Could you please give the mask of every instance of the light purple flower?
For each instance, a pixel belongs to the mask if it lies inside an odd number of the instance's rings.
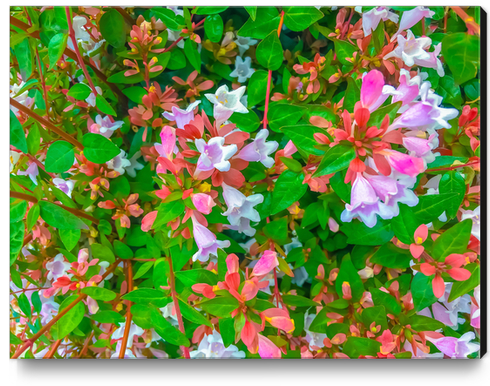
[[[480,211],[480,206],[479,206],[473,210],[462,210],[462,217],[461,219],[462,221],[466,219],[471,219],[473,224],[472,227],[471,234],[477,238],[479,241],[480,239],[480,224],[481,220]]]
[[[120,150],[120,153],[115,157],[106,163],[108,168],[113,170],[117,172],[121,175],[125,174],[125,169],[130,166],[131,166],[131,161],[126,158],[126,153],[124,150]]]
[[[437,147],[438,147],[439,143],[438,134],[436,133],[431,134],[427,139],[419,137],[419,135],[423,135],[425,138],[425,133],[412,131],[407,133],[403,140],[403,146],[408,150],[410,155],[418,157],[423,159],[428,164],[434,161],[437,155],[431,151]]]
[[[172,113],[166,112],[162,114],[164,118],[168,119],[170,121],[175,121],[178,128],[184,129],[184,126],[194,120],[194,110],[202,101],[198,100],[189,105],[185,110],[174,106],[172,108]]]
[[[131,321],[127,342],[127,347],[130,348],[133,346],[134,337],[137,336],[141,336],[144,332],[144,330]],[[111,339],[114,340],[118,340],[122,338],[123,338],[125,327],[126,322],[123,322],[113,333]]]
[[[56,187],[62,191],[70,197],[74,187],[74,182],[70,180],[65,180],[61,178],[55,178],[52,180]]]
[[[474,332],[467,332],[459,338],[453,337],[447,337],[436,339],[432,339],[427,336],[427,340],[431,341],[441,352],[448,356],[452,358],[465,359],[469,355],[479,351],[480,345],[476,343],[471,343],[471,340],[475,340],[475,336]]]
[[[224,224],[225,229],[227,229],[234,230],[240,233],[242,233],[250,237],[254,236],[256,232],[256,229],[252,228],[250,225],[250,220],[244,217],[241,217],[237,225]]]
[[[268,155],[272,154],[278,147],[278,143],[274,141],[265,142],[270,132],[266,129],[262,129],[256,136],[252,143],[245,146],[240,152],[238,157],[246,161],[253,162],[261,162],[265,167],[269,168],[273,166],[275,162],[273,158]]]
[[[71,265],[69,262],[66,262],[64,256],[61,254],[57,254],[54,259],[50,261],[46,264],[46,268],[48,272],[46,279],[56,281],[60,277],[66,274],[66,272],[70,269]]]
[[[113,121],[111,117],[107,116],[103,118],[98,114],[95,119],[95,123],[90,126],[89,131],[92,133],[100,134],[107,138],[110,138],[115,130],[119,129],[125,123],[122,121]]]
[[[396,90],[393,94],[392,103],[395,103],[402,100],[402,107],[397,112],[401,113],[407,109],[407,105],[412,102],[418,97],[420,93],[420,89],[422,82],[429,76],[425,73],[420,73],[412,78],[409,71],[402,69],[400,71],[399,84]]]
[[[411,10],[403,12],[400,22],[398,31],[392,36],[391,41],[394,41],[398,34],[405,30],[410,28],[417,24],[421,20],[424,18],[430,18],[436,13],[423,6],[418,6]]]
[[[37,185],[37,177],[39,174],[39,172],[37,164],[33,162],[31,162],[29,166],[25,171],[20,170],[16,173],[19,175],[21,175],[28,176],[35,185]]]
[[[260,222],[260,213],[253,207],[263,202],[264,198],[262,194],[257,194],[246,196],[238,190],[230,186],[223,182],[222,184],[223,192],[223,196],[228,207],[227,211],[222,214],[227,217],[231,225],[239,225],[240,218],[245,218],[255,222]]]
[[[415,38],[414,34],[409,30],[407,33],[407,38],[403,37],[402,35],[398,35],[397,39],[398,41],[398,46],[391,52],[384,56],[385,60],[392,57],[397,57],[402,59],[406,65],[410,67],[415,65],[415,60],[418,59],[425,60],[430,58],[430,56],[426,49],[430,48],[432,42],[431,39],[427,37]]]
[[[231,165],[228,160],[237,152],[237,145],[233,144],[232,145],[224,146],[225,139],[222,137],[212,137],[207,144],[204,139],[197,139],[195,142],[197,150],[201,153],[197,163],[196,174],[197,174],[201,171],[210,171],[216,168],[218,171],[225,172],[230,169]]]
[[[362,14],[362,24],[365,37],[370,35],[376,29],[382,19],[384,21],[390,20],[397,24],[399,17],[396,13],[391,12],[385,7],[378,7],[374,8],[367,12]]]
[[[251,66],[251,57],[246,57],[244,61],[240,56],[237,56],[236,58],[234,71],[230,73],[230,77],[234,78],[238,77],[238,82],[242,83],[244,82],[249,78],[250,78],[255,71]]]
[[[192,216],[194,238],[196,242],[199,249],[193,256],[193,261],[200,260],[198,261],[204,262],[209,260],[209,254],[217,255],[217,249],[220,248],[222,249],[230,246],[230,241],[227,240],[223,241],[217,240],[216,235],[201,224]]]
[[[209,335],[205,335],[201,341],[197,350],[190,351],[190,355],[192,359],[225,358],[230,358],[241,359],[245,358],[245,352],[239,351],[237,347],[233,345],[229,345],[228,347],[225,347],[221,335],[215,330],[213,330],[213,333]]]
[[[54,297],[47,299],[43,296],[40,296],[40,298],[43,304],[42,303],[42,308],[40,313],[41,317],[41,321],[43,325],[47,323],[53,319],[54,315],[56,315],[58,312],[60,305],[54,301]]]
[[[371,228],[375,226],[377,221],[376,215],[378,215],[384,219],[390,219],[393,217],[393,213],[388,206],[381,202],[374,189],[367,179],[359,172],[352,186],[351,197],[351,203],[346,205],[345,209],[341,215],[341,222],[351,222],[353,218],[358,218],[364,222],[366,226]]]

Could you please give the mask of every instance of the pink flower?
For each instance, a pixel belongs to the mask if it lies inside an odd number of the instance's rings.
[[[198,260],[202,262],[209,260],[209,254],[217,255],[217,248],[226,248],[230,246],[230,241],[226,240],[222,241],[217,240],[216,235],[208,229],[199,223],[199,221],[192,215],[193,228],[193,232],[195,240],[199,249],[193,256],[193,261]]]
[[[202,193],[192,194],[192,201],[194,205],[198,211],[204,214],[210,214],[212,210],[212,208],[216,205],[214,201],[210,195]]]
[[[394,41],[398,34],[405,30],[410,28],[417,24],[421,20],[424,18],[430,18],[436,13],[422,6],[418,6],[413,9],[408,11],[404,11],[401,18],[398,31],[392,36],[391,41]]]
[[[142,219],[142,221],[141,228],[143,232],[147,232],[152,228],[153,224],[156,219],[158,212],[159,211],[153,211],[149,213]]]
[[[268,250],[266,250],[262,256],[255,265],[253,269],[253,275],[258,276],[256,277],[261,277],[266,275],[279,265],[276,252]]]
[[[414,234],[415,243],[410,244],[410,251],[412,255],[415,259],[419,259],[423,252],[424,252],[424,248],[421,244],[427,239],[428,233],[428,229],[426,225],[422,223],[416,230]]]
[[[401,173],[407,175],[411,177],[415,177],[426,169],[426,164],[423,159],[414,157],[397,151],[391,150],[387,150],[388,154],[386,158],[391,166],[396,170]]]
[[[160,134],[161,144],[155,142],[155,149],[161,157],[165,157],[170,160],[172,159],[176,143],[176,136],[173,128],[169,126],[164,126]]]
[[[269,322],[273,327],[280,329],[288,333],[292,333],[295,329],[294,322],[289,316],[288,312],[282,309],[278,308],[271,308],[266,310],[261,313],[261,317],[263,318],[263,322],[265,325],[265,321]]]
[[[258,346],[259,344],[258,352],[261,358],[266,359],[277,359],[281,358],[281,351],[271,340],[264,336],[259,334],[258,337]]]

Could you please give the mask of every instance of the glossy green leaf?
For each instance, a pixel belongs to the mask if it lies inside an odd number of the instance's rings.
[[[274,189],[272,197],[271,212],[273,215],[287,208],[296,201],[298,200],[306,193],[308,184],[303,184],[304,175],[293,172],[289,170],[282,173],[275,183]]]
[[[15,114],[10,109],[10,145],[14,146],[21,151],[27,155],[28,150],[27,143],[25,135],[23,128]]]
[[[120,152],[119,147],[112,142],[112,141],[100,134],[88,133],[83,136],[84,156],[90,161],[94,163],[101,164],[106,162],[112,159],[117,156]]]
[[[322,12],[314,7],[310,7],[293,6],[289,7],[284,7],[283,10],[285,12],[284,17],[284,23],[290,30],[299,32],[305,30],[319,20],[324,16]]]
[[[256,53],[256,57],[259,63],[264,67],[268,69],[273,71],[277,70],[281,66],[283,59],[283,51],[282,46],[277,34],[277,30],[274,30],[261,41],[257,47]]]
[[[75,160],[75,154],[73,145],[65,141],[59,140],[50,145],[46,154],[45,167],[46,171],[52,173],[61,173],[65,172],[70,169],[73,165]]]
[[[78,229],[88,229],[88,227],[80,218],[64,209],[50,202],[46,201],[39,201],[40,210],[40,214],[43,220],[49,225],[56,228],[61,229],[67,229],[71,230]]]
[[[116,294],[116,293],[112,291],[102,287],[93,286],[89,286],[82,289],[81,292],[87,295],[96,300],[107,301],[111,301],[115,299],[117,295]]]
[[[315,174],[315,176],[322,176],[335,173],[343,170],[348,168],[350,162],[354,159],[356,155],[355,150],[352,145],[348,145],[338,144],[327,151],[321,161]]]
[[[126,35],[124,18],[117,10],[109,8],[102,16],[99,22],[99,30],[105,40],[111,45],[116,48],[122,47],[126,42]]]

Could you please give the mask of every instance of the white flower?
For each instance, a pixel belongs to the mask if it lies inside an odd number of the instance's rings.
[[[12,172],[21,155],[22,154],[15,151],[10,151],[10,172]]]
[[[196,170],[196,174],[202,171],[210,171],[216,168],[218,171],[225,172],[230,170],[231,165],[228,160],[237,152],[237,145],[233,144],[232,145],[224,146],[225,139],[222,137],[212,137],[207,144],[204,139],[200,138],[195,141],[196,148],[201,154],[198,160]]]
[[[273,166],[275,162],[273,158],[268,156],[271,154],[278,148],[279,143],[275,141],[265,142],[270,132],[266,129],[262,129],[256,136],[253,142],[245,146],[239,153],[238,157],[246,161],[253,162],[261,162],[265,167],[269,168]]]
[[[221,123],[228,119],[234,112],[244,113],[248,113],[248,109],[239,101],[244,94],[245,90],[245,85],[239,88],[230,92],[227,85],[223,85],[217,89],[216,94],[205,94],[206,98],[214,105],[214,118],[218,120]]]
[[[234,71],[230,73],[230,76],[234,78],[238,76],[238,82],[242,83],[244,82],[249,78],[250,78],[255,71],[251,66],[251,57],[246,57],[244,61],[240,56],[236,57],[236,58]]]
[[[251,46],[255,45],[258,41],[259,40],[252,39],[248,37],[237,36],[236,40],[234,41],[235,43],[239,48],[240,56],[244,54]]]
[[[144,330],[132,322],[131,323],[127,343],[127,348],[131,348],[133,344],[134,337],[137,336],[141,336],[144,332]],[[125,326],[126,322],[123,322],[118,329],[116,329],[112,335],[111,339],[113,340],[117,340],[122,338],[124,334]]]
[[[131,161],[126,158],[126,154],[124,150],[120,150],[120,153],[115,157],[111,160],[106,163],[108,168],[111,169],[115,170],[117,172],[122,176],[125,172],[126,168],[131,166]]]
[[[233,345],[229,345],[228,347],[225,347],[221,335],[217,331],[213,330],[213,335],[205,335],[201,341],[197,350],[190,352],[190,357],[194,359],[221,358],[232,358],[241,359],[245,358],[245,352],[239,351],[237,347]]]
[[[71,264],[65,261],[64,257],[61,253],[57,255],[56,254],[55,258],[46,264],[46,268],[48,271],[47,280],[56,280],[60,277],[65,275],[67,271],[71,268]]]
[[[398,45],[396,49],[385,56],[384,59],[395,57],[401,58],[408,67],[415,65],[415,60],[420,59],[422,60],[431,58],[430,57],[429,53],[424,50],[430,48],[432,42],[430,38],[427,37],[415,38],[414,34],[409,30],[407,33],[407,38],[403,37],[402,35],[398,35],[397,39],[398,41]]]
[[[96,103],[96,96],[92,91],[90,94],[85,100],[90,106],[95,107]],[[95,86],[95,88],[97,92],[97,94],[102,95],[102,90],[99,86]]]
[[[223,182],[222,184],[223,192],[223,196],[228,207],[227,211],[222,214],[227,217],[231,225],[240,225],[240,218],[245,218],[255,222],[260,222],[260,213],[253,207],[263,202],[264,198],[261,194],[257,194],[246,196],[238,190],[230,186]]]
[[[480,206],[479,206],[473,210],[462,210],[462,221],[467,219],[471,219],[473,223],[471,234],[477,238],[479,241],[480,239],[480,223],[481,219],[480,212]]]
[[[137,162],[137,160],[141,155],[141,151],[137,151],[129,160],[131,164],[125,168],[127,174],[131,177],[136,177],[136,171],[144,168],[144,165]]]
[[[61,178],[55,178],[54,177],[53,182],[57,188],[64,192],[66,194],[71,198],[71,196],[74,186],[74,182],[70,180],[65,180]]]

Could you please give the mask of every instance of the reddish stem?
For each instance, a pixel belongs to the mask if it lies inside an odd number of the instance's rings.
[[[87,294],[80,294],[78,298],[76,299],[54,317],[49,323],[44,326],[33,336],[24,343],[14,354],[10,359],[16,359],[35,342],[57,322],[61,318],[69,312],[74,306],[87,297]],[[108,267],[107,271],[101,276],[103,281],[117,266],[120,263],[121,259],[117,259],[112,265]]]
[[[83,145],[77,140],[62,130],[58,128],[50,122],[46,120],[36,113],[23,105],[14,99],[10,97],[10,104],[27,115],[31,117],[37,121],[42,125],[50,129],[64,139],[72,144],[80,150],[83,150]]]
[[[480,163],[479,159],[478,161],[474,161],[464,164],[456,165],[449,167],[440,168],[432,169],[428,169],[427,172],[441,171],[448,170],[453,170],[464,167],[469,166],[475,165]]]
[[[451,6],[451,8],[465,23],[469,31],[478,34],[476,35],[480,35],[480,26],[475,22],[474,18],[469,16],[461,7],[457,6]]]
[[[175,278],[173,268],[172,259],[169,253],[168,257],[169,267],[169,274],[170,288],[178,322],[180,332],[185,335],[185,330],[178,300],[177,295],[175,288]],[[185,346],[181,346],[182,351],[183,349],[184,356],[186,359],[190,359],[189,349]]]
[[[48,353],[42,358],[44,359],[52,359],[60,344],[62,340],[60,339],[58,339],[52,346]]]
[[[119,359],[123,359],[125,355],[131,324],[132,317],[131,310],[131,306],[132,302],[127,300],[127,306],[126,317],[125,328],[123,337],[121,347],[119,354]],[[127,279],[128,292],[131,292],[133,289],[133,282],[132,265],[131,261],[126,261],[125,264],[127,268],[127,275],[126,279]]]
[[[72,20],[70,12],[70,8],[65,6],[66,15],[68,23],[69,31],[69,36],[71,39],[76,54],[78,59],[78,62],[81,67],[85,77],[87,80],[91,89],[95,97],[98,94],[94,84],[88,72],[78,47],[78,43],[76,39],[75,32],[73,28]]]

